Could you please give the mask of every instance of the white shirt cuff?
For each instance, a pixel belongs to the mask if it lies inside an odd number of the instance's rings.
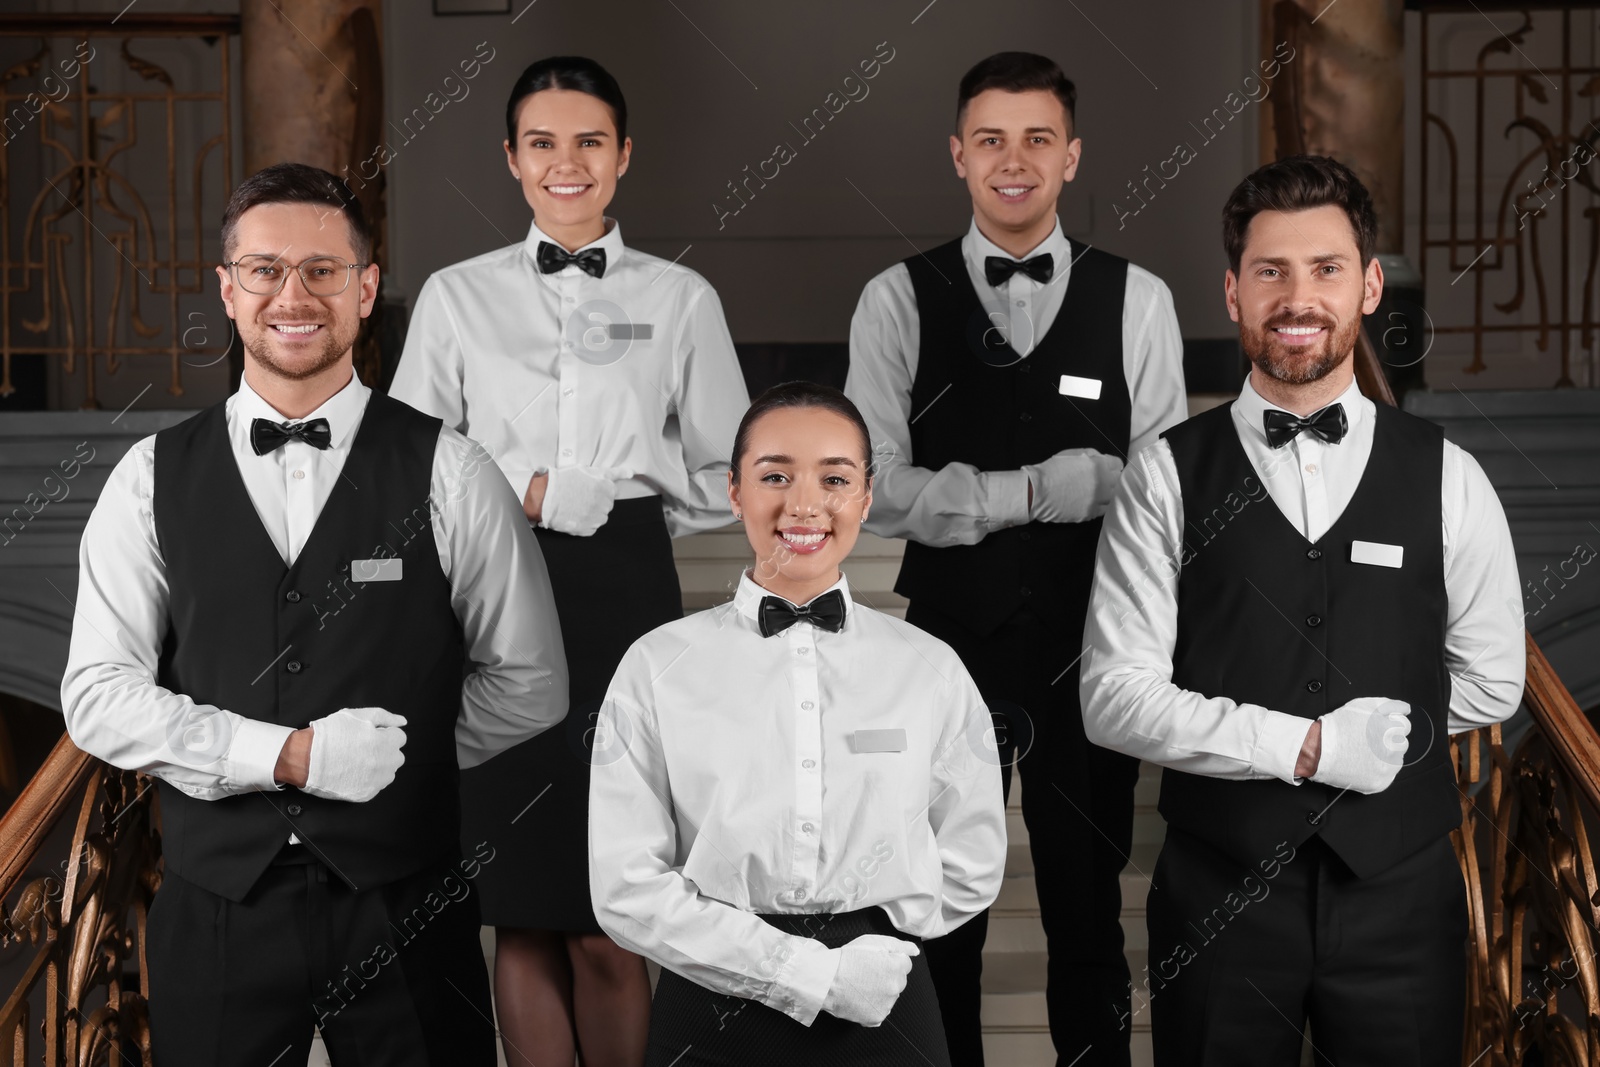
[[[1026,523],[1029,519],[1029,477],[1025,470],[987,472],[980,475],[985,489],[985,511],[989,530],[1003,529]]]
[[[1252,769],[1260,775],[1274,777],[1295,785],[1300,784],[1301,779],[1295,777],[1294,771],[1308,732],[1315,720],[1262,708],[1263,716],[1252,759]]]
[[[284,726],[240,716],[225,762],[230,781],[242,787],[241,791],[252,789],[267,791],[281,790],[282,786],[274,780],[276,763],[287,739],[295,730],[291,727]]]
[[[818,1015],[835,978],[841,953],[828,949],[818,940],[796,937],[794,954],[787,960],[774,984],[780,992],[779,999],[788,1002],[771,1004],[804,1026],[810,1026]]]

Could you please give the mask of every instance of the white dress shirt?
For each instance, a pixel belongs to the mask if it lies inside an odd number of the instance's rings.
[[[503,471],[521,501],[536,470],[574,466],[627,467],[634,477],[618,484],[618,499],[661,495],[669,531],[675,537],[728,523],[726,480],[735,432],[750,400],[715,289],[693,270],[626,247],[614,219],[604,236],[584,247],[606,251],[605,275],[596,279],[571,263],[556,273],[540,274],[536,260],[538,244],[551,241],[534,223],[525,241],[447,267],[430,276],[418,295],[390,393],[482,443]]]
[[[950,463],[938,471],[916,466],[911,447],[911,396],[919,361],[921,337],[916,299],[908,268],[900,262],[872,279],[863,291],[851,324],[849,371],[845,390],[867,420],[878,458],[879,472],[874,485],[874,508],[865,528],[882,537],[902,537],[937,547],[976,543],[990,532],[1029,521],[1027,471],[981,472],[968,463]],[[1123,369],[1132,404],[1130,457],[1188,415],[1182,367],[1182,341],[1169,290],[1157,276],[1129,263],[1122,312]],[[1050,281],[1040,284],[1019,271],[997,288],[986,283],[985,257],[1014,258],[981,234],[975,219],[961,243],[969,278],[991,322],[1001,329],[1018,355],[1026,358],[1051,328],[1065,296],[1072,267],[1072,251],[1058,221],[1050,236],[1020,259],[1051,253],[1055,268]]]
[[[67,728],[76,745],[115,766],[156,775],[191,796],[209,800],[250,791],[279,789],[273,770],[290,728],[196,702],[157,683],[158,660],[169,625],[169,586],[153,513],[155,437],[134,444],[112,471],[86,525],[80,548],[80,582],[62,701]],[[465,677],[455,735],[459,766],[471,767],[563,720],[568,703],[565,659],[546,568],[520,508],[488,456],[471,441],[445,426],[435,449],[431,485],[431,527],[473,671]],[[225,404],[230,447],[256,512],[287,566],[295,561],[343,470],[371,392],[354,376],[344,388],[305,418],[327,418],[332,442],[325,451],[297,439],[259,457],[249,444],[252,419],[286,420],[245,382]]]
[[[1161,439],[1128,465],[1103,527],[1085,636],[1080,695],[1090,741],[1180,771],[1231,779],[1278,778],[1295,784],[1294,768],[1309,727],[1307,719],[1257,705],[1182,689],[1171,682],[1178,613],[1177,594],[1183,512],[1180,484],[1169,444]],[[1441,513],[1447,613],[1444,656],[1451,679],[1449,730],[1456,733],[1505,720],[1515,711],[1522,694],[1525,664],[1522,609],[1516,560],[1507,522],[1492,485],[1471,455],[1447,440],[1443,447]],[[1347,507],[1367,465],[1374,439],[1375,405],[1352,383],[1338,398],[1348,418],[1348,434],[1336,445],[1303,431],[1278,450],[1267,444],[1262,414],[1272,407],[1246,382],[1230,413],[1238,436],[1273,505],[1311,542],[1320,539]]]
[[[838,959],[819,942],[780,932],[758,914],[840,912],[881,905],[899,931],[926,938],[946,934],[991,904],[1000,889],[1006,851],[1004,804],[990,718],[972,679],[950,647],[912,625],[850,601],[847,581],[839,578],[848,616],[840,633],[830,633],[802,621],[767,639],[758,632],[758,606],[767,592],[745,574],[732,601],[660,627],[635,642],[618,667],[601,713],[590,794],[590,885],[596,917],[613,940],[708,988],[762,1002],[809,1026],[833,981]]]

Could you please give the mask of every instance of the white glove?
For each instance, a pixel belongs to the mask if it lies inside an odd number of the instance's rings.
[[[1048,522],[1083,522],[1102,516],[1109,505],[1123,470],[1123,461],[1117,457],[1104,455],[1093,449],[1076,448],[1063,450],[1041,463],[1025,465],[1032,487],[1031,519]]]
[[[868,1027],[880,1026],[906,986],[912,957],[920,954],[920,948],[912,943],[887,935],[863,935],[834,951],[840,954],[838,969],[820,1009],[841,1019]]]
[[[1380,696],[1354,699],[1320,718],[1322,725],[1318,768],[1312,780],[1364,794],[1378,793],[1388,788],[1399,771],[1408,747],[1410,704]]]
[[[632,478],[632,470],[625,467],[566,467],[550,469],[541,509],[541,525],[552,530],[578,536],[592,536],[603,524],[613,507],[616,496],[616,480]]]
[[[322,798],[360,803],[370,800],[393,780],[404,759],[401,749],[406,739],[402,728],[407,721],[404,717],[379,708],[348,708],[311,722],[313,732],[307,781],[302,791]]]

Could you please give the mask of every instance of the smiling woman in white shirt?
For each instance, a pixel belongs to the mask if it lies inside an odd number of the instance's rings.
[[[445,268],[430,277],[419,293],[391,394],[481,441],[506,473],[536,533],[551,575],[573,685],[567,727],[504,754],[463,779],[463,841],[492,843],[500,857],[480,881],[485,922],[497,926],[495,994],[508,1063],[572,1063],[576,1051],[590,1067],[636,1067],[643,1053],[651,993],[643,962],[606,939],[591,912],[584,870],[588,765],[595,714],[618,659],[638,636],[683,614],[670,538],[727,523],[723,484],[736,424],[749,399],[716,293],[696,272],[624,246],[619,225],[604,214],[631,159],[625,100],[613,77],[591,59],[566,56],[540,60],[523,71],[507,104],[506,164],[536,216],[525,241]]]
[[[989,906],[1001,887],[1006,847],[1004,805],[989,715],[969,674],[947,644],[855,600],[841,569],[872,502],[869,433],[856,407],[836,389],[795,381],[764,392],[739,424],[726,491],[755,555],[730,602],[659,627],[636,642],[622,659],[600,712],[591,783],[590,878],[595,914],[613,939],[663,965],[650,1026],[649,1065],[950,1064],[934,991],[919,940],[946,934]]]

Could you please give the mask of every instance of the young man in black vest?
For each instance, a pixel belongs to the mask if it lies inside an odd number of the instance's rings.
[[[1307,1021],[1319,1062],[1450,1067],[1460,1064],[1467,918],[1461,874],[1447,835],[1461,818],[1447,735],[1506,719],[1520,702],[1525,658],[1517,567],[1504,513],[1483,471],[1435,425],[1361,396],[1352,373],[1357,330],[1382,297],[1372,201],[1352,172],[1332,159],[1300,156],[1265,165],[1236,188],[1224,211],[1227,305],[1253,367],[1237,401],[1182,423],[1129,466],[1104,524],[1081,678],[1087,732],[1096,742],[1165,766],[1159,807],[1169,825],[1148,901],[1149,967],[1136,983],[1135,1012],[1151,1007],[1157,1064],[1294,1067]]]
[[[1159,279],[1115,256],[1064,237],[1054,210],[1059,194],[1076,173],[1082,146],[1074,131],[1075,88],[1055,63],[1044,56],[1009,51],[973,66],[960,83],[952,159],[970,194],[974,218],[966,236],[908,259],[868,283],[852,322],[848,392],[890,457],[879,456],[871,532],[908,539],[896,591],[910,600],[906,618],[952,645],[976,681],[997,722],[989,757],[1001,762],[1009,790],[1009,762],[1017,753],[1035,880],[1049,953],[1047,1001],[1051,1031],[1062,1065],[1127,1065],[1130,1035],[1119,1027],[1130,993],[1120,924],[1119,876],[1130,850],[1137,761],[1087,743],[1077,702],[1076,667],[1100,522],[1124,461],[1186,415],[1179,334],[1169,291]],[[980,1011],[986,911],[948,937],[926,942],[954,1064],[983,1064]]]
[[[380,284],[362,208],[339,179],[317,168],[285,163],[262,171],[235,189],[224,214],[221,296],[247,353],[242,385],[227,401],[136,444],[112,472],[84,531],[77,612],[61,700],[73,741],[113,765],[152,774],[159,788],[165,873],[150,910],[146,944],[153,1050],[163,1067],[306,1062],[316,1024],[334,1064],[494,1064],[497,1052],[472,879],[494,856],[492,840],[460,857],[457,766],[472,766],[562,720],[568,685],[548,577],[514,494],[483,449],[433,419],[367,388],[353,375],[351,347]]]

